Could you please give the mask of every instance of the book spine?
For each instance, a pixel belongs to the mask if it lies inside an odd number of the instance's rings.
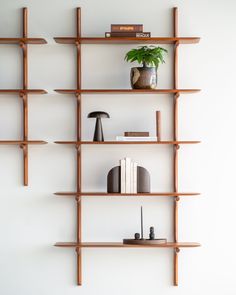
[[[124,136],[127,137],[149,137],[149,132],[124,132]]]
[[[117,136],[116,139],[118,141],[157,141],[157,137],[131,137],[121,136]]]
[[[137,169],[138,165],[137,162],[134,162],[133,165],[133,176],[134,174],[133,181],[133,193],[137,193]]]
[[[143,32],[143,25],[141,24],[112,24],[111,27],[111,32]]]
[[[125,192],[127,193],[131,193],[130,178],[131,180],[131,159],[129,158],[125,158]]]
[[[109,38],[110,37],[127,37],[144,38],[149,38],[151,37],[151,33],[149,32],[105,32],[105,37]]]
[[[133,161],[131,161],[130,168],[130,193],[133,193]]]
[[[125,174],[126,176],[126,172],[125,169],[126,171],[125,159],[121,159],[123,160],[120,160],[121,172],[120,181],[121,181],[120,185],[121,189],[121,193],[125,193],[126,191],[125,178],[126,178]]]

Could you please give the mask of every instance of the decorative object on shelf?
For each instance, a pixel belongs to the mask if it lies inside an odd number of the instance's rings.
[[[161,113],[160,111],[156,111],[156,134],[158,141],[161,141]]]
[[[114,38],[116,37],[121,38],[125,37],[138,38],[149,38],[151,37],[151,33],[149,32],[143,32],[143,25],[141,24],[112,24],[111,27],[111,32],[105,32],[105,37],[108,38],[112,37]]]
[[[139,33],[143,32],[143,24],[111,24],[111,32],[141,32]]]
[[[108,172],[107,179],[107,193],[125,193],[129,194],[144,193],[150,193],[150,175],[148,171],[144,168],[139,166],[129,158],[124,159],[120,160],[120,165],[113,168]]]
[[[152,136],[139,136],[141,137],[135,136],[116,136],[116,141],[145,141],[143,142],[148,141],[157,141],[157,137],[156,136],[150,137]]]
[[[108,38],[112,37],[113,38],[117,38],[115,37],[121,38],[125,37],[140,38],[149,38],[151,37],[151,33],[149,32],[105,32],[105,37]]]
[[[141,205],[141,237],[139,233],[135,233],[134,238],[135,239],[123,239],[123,244],[140,245],[145,245],[165,244],[167,243],[167,239],[163,238],[155,239],[154,228],[155,227],[150,227],[150,230],[149,239],[144,239],[143,230],[143,209]]]
[[[141,46],[137,49],[133,49],[128,52],[125,57],[126,61],[131,63],[135,61],[142,65],[142,67],[135,67],[131,68],[130,78],[131,84],[132,89],[155,89],[157,86],[157,69],[160,63],[164,63],[164,53],[167,53],[167,50],[163,48],[150,45],[151,46]]]
[[[126,131],[128,132],[124,132],[124,136],[127,137],[149,137],[149,132],[140,132],[134,131],[136,132],[132,131]]]
[[[101,111],[96,111],[88,114],[88,118],[96,118],[96,122],[94,134],[93,141],[95,141],[99,142],[104,141],[104,137],[103,132],[101,118],[110,118],[109,114],[105,112]]]
[[[156,239],[155,238],[154,227],[150,227],[149,239],[152,240]]]

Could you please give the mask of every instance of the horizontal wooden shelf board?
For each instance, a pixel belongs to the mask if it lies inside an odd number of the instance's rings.
[[[112,37],[108,38],[102,37],[84,37],[80,38],[74,37],[55,37],[54,39],[56,43],[65,44],[74,44],[78,43],[83,44],[174,44],[178,42],[181,44],[194,44],[199,42],[201,38],[197,37],[160,37],[143,38],[127,37]]]
[[[41,38],[0,38],[0,44],[17,44],[19,45],[20,43],[29,44],[45,44],[48,42],[45,39]]]
[[[164,244],[160,244],[140,245],[133,245],[124,244],[120,242],[85,242],[81,243],[73,242],[59,242],[54,245],[54,246],[59,247],[68,247],[89,248],[178,248],[197,247],[202,246],[198,243],[192,242],[180,242],[176,243],[168,242]]]
[[[160,94],[173,94],[180,93],[182,94],[195,93],[200,91],[200,89],[55,89],[56,92],[62,94],[112,94]]]
[[[111,197],[116,196],[123,196],[125,197],[130,196],[134,196],[134,197],[138,196],[142,197],[143,196],[161,196],[166,197],[185,196],[193,196],[200,195],[200,193],[190,192],[160,192],[142,193],[138,193],[134,194],[128,193],[116,193],[96,192],[80,192],[82,193],[74,192],[56,192],[55,195],[60,196],[66,196],[70,197],[77,196],[101,196],[107,196]]]
[[[75,145],[111,145],[116,144],[120,145],[127,144],[133,144],[133,145],[137,144],[141,144],[160,145],[169,145],[188,144],[197,144],[201,142],[199,141],[106,141],[102,142],[84,141],[55,141],[56,144]]]
[[[3,94],[7,94],[11,95],[18,94],[16,95],[25,94],[45,94],[48,92],[42,89],[0,89],[0,95]]]
[[[46,141],[38,140],[30,140],[26,141],[18,140],[0,140],[0,145],[38,145],[47,144],[47,142]]]

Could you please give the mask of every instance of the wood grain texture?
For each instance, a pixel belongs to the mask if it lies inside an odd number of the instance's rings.
[[[174,94],[173,107],[173,140],[176,141],[178,140],[178,100],[180,93]],[[179,146],[175,145],[173,149],[173,190],[178,192],[178,154]],[[174,44],[173,70],[173,88],[178,88],[178,50],[180,42],[176,41]],[[176,244],[178,241],[178,202],[179,198],[175,196],[173,207],[173,240]],[[176,247],[174,250],[174,262],[173,267],[174,283],[173,281],[174,286],[178,286],[178,253]],[[173,11],[173,34],[176,39],[178,36],[178,8],[174,6]]]
[[[77,124],[76,128],[77,132],[77,141],[81,141],[81,119],[82,105],[82,101],[81,94],[76,93],[77,102],[76,106],[77,110],[77,114],[76,118]],[[77,209],[77,243],[81,243],[82,239],[82,201],[81,199],[76,203]],[[77,42],[76,47],[76,55],[77,61],[76,59],[77,67],[76,65],[77,71],[76,78],[77,84],[77,88],[80,89],[81,87],[81,44]],[[80,193],[81,191],[81,175],[82,171],[81,164],[82,159],[81,150],[81,146],[77,144],[77,192]],[[82,286],[82,255],[81,250],[77,252],[77,284]],[[76,12],[76,26],[77,38],[81,38],[81,9],[77,7]]]
[[[54,39],[56,43],[65,44],[74,44],[78,43],[85,44],[175,44],[173,43],[178,42],[181,44],[194,44],[199,42],[201,38],[197,37],[177,37],[179,38],[171,37],[155,37],[147,38],[125,37],[121,37],[123,38],[115,37],[106,38],[104,37],[85,37],[81,38],[73,37],[55,37]]]
[[[34,94],[36,95],[41,94],[46,94],[47,92],[47,91],[40,89],[0,89],[0,95],[16,95],[31,94],[31,95]]]
[[[47,144],[47,142],[46,141],[38,140],[30,140],[26,141],[22,140],[0,140],[0,145],[38,145]]]
[[[166,197],[185,196],[195,196],[200,195],[200,193],[194,192],[161,192],[141,193],[134,194],[122,193],[116,193],[96,192],[83,192],[79,193],[75,192],[56,192],[55,195],[60,196],[66,196],[70,197],[79,196],[83,196],[94,197],[98,196],[119,197],[129,197],[127,196],[136,197],[144,197],[142,196],[149,197],[157,197],[155,196]]]
[[[175,93],[187,94],[196,93],[200,91],[200,89],[55,89],[54,91],[59,93],[62,94],[74,94],[78,93],[85,94],[177,94]]]
[[[148,144],[149,145],[170,145],[189,144],[197,144],[201,142],[199,141],[134,141],[130,142],[126,141],[106,141],[102,142],[84,141],[55,141],[54,143],[58,144],[71,145],[130,145],[130,144],[134,145],[139,144],[144,145]]]
[[[34,45],[41,44],[45,44],[48,42],[45,39],[41,38],[0,38],[0,44],[13,44],[20,45],[21,43]]]
[[[120,242],[85,242],[81,243],[73,242],[59,242],[54,245],[54,246],[59,247],[68,247],[89,248],[186,248],[197,247],[202,246],[198,243],[194,242],[182,242],[176,243],[168,242],[164,244],[141,245],[132,245],[124,244]]]

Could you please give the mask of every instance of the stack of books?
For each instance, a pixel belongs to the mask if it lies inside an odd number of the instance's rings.
[[[149,32],[143,32],[143,25],[141,24],[112,24],[111,27],[111,32],[105,32],[105,37],[109,38],[112,37],[124,37],[143,38],[149,38],[151,37],[151,33]]]
[[[131,160],[132,159],[127,157],[121,160],[120,161],[120,168],[121,166],[120,173],[121,171],[120,177],[121,193],[137,193],[137,172],[138,164],[135,162]]]
[[[119,141],[157,141],[158,138],[155,136],[149,136],[149,132],[126,132],[125,131],[124,136],[116,136],[116,140]]]

